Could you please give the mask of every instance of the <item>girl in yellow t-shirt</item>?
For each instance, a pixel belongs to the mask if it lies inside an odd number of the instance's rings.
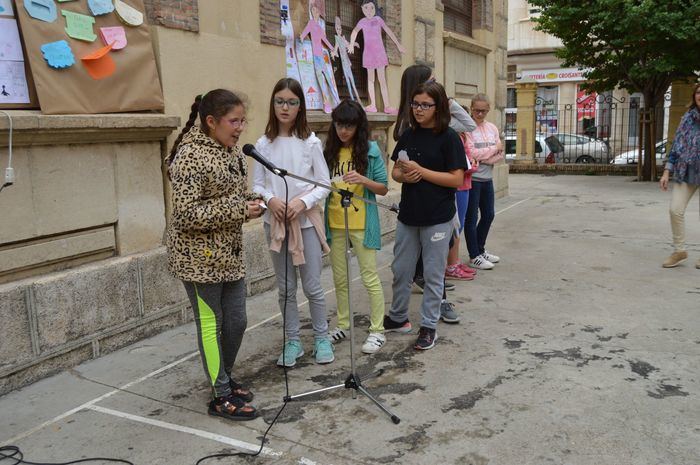
[[[351,244],[357,257],[362,281],[369,295],[370,303],[370,322],[369,335],[362,347],[362,351],[369,354],[377,352],[385,342],[383,322],[384,314],[384,295],[376,264],[376,252],[381,246],[381,236],[377,206],[365,203],[354,197],[364,197],[375,201],[375,195],[384,195],[388,192],[386,167],[380,150],[375,141],[369,141],[369,125],[365,111],[359,103],[346,99],[334,109],[326,143],[324,153],[334,187],[351,191],[354,195],[351,206],[348,210],[348,225]],[[331,249],[330,254],[336,292],[338,320],[337,326],[331,333],[334,342],[339,342],[347,337],[350,323],[349,317],[347,276],[345,260],[345,220],[340,194],[331,193],[326,202],[326,237]]]

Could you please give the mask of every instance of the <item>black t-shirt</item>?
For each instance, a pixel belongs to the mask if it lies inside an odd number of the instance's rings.
[[[408,128],[401,136],[393,152],[391,159],[397,161],[400,150],[406,150],[409,159],[432,171],[447,172],[459,169],[466,169],[466,159],[464,147],[460,138],[456,132],[450,128],[439,134],[434,133],[432,129],[419,128],[415,129]],[[456,213],[455,202],[455,188],[444,187],[422,180],[417,183],[403,183],[398,219],[404,224],[412,226],[427,226],[444,223],[450,221]]]

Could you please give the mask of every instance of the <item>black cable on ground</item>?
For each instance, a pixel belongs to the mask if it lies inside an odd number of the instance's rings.
[[[0,447],[0,463],[7,461],[12,465],[26,464],[27,465],[69,465],[81,463],[96,462],[100,462],[119,463],[129,465],[134,465],[132,462],[122,459],[99,457],[91,458],[87,458],[65,462],[35,462],[24,460],[24,455],[19,447],[11,445]]]

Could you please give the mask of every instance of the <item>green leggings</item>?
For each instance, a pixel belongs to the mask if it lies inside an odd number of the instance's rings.
[[[231,393],[230,380],[233,367],[247,325],[246,306],[246,287],[244,278],[233,282],[215,283],[196,283],[182,281],[191,302],[197,329],[197,341],[205,372],[210,382],[215,397],[227,396]]]

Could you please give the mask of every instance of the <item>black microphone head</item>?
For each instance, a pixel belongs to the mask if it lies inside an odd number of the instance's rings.
[[[242,149],[243,153],[248,156],[251,156],[255,151],[255,146],[252,144],[245,144]]]

